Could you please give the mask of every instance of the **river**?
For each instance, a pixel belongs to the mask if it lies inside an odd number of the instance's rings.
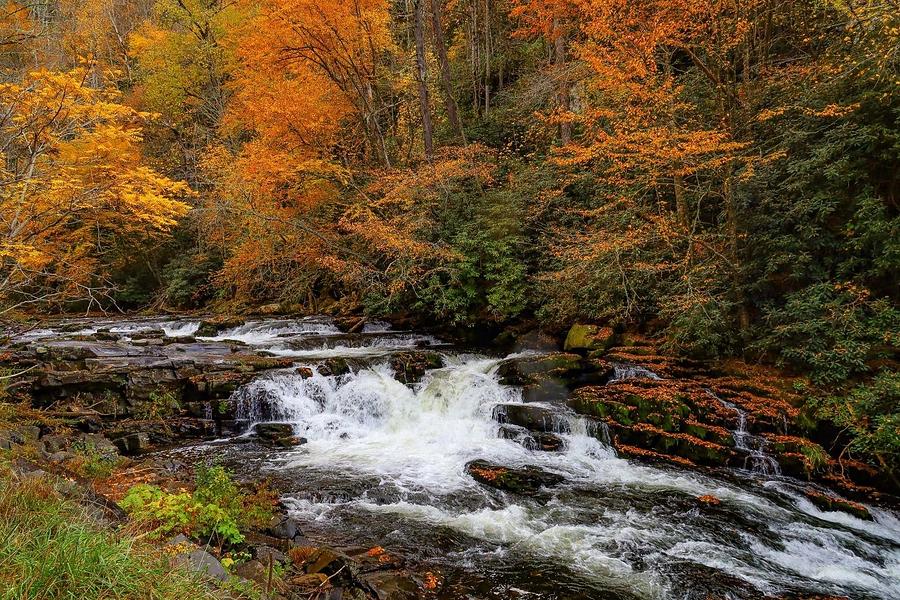
[[[326,318],[257,320],[199,341],[209,344],[236,340],[263,354],[294,358],[296,365],[315,366],[331,356],[353,359],[354,371],[341,376],[301,375],[295,367],[266,373],[235,392],[244,419],[289,422],[308,443],[292,449],[267,449],[242,436],[168,450],[167,454],[192,461],[216,459],[243,475],[272,478],[284,492],[284,500],[311,539],[346,547],[379,546],[443,573],[446,598],[758,598],[764,596],[827,594],[886,600],[900,598],[900,517],[891,511],[870,506],[873,522],[816,508],[802,493],[810,484],[779,475],[777,469],[692,470],[621,459],[605,441],[603,429],[554,403],[546,406],[557,413],[564,446],[560,452],[535,451],[502,436],[494,414],[497,405],[523,402],[520,388],[500,384],[496,369],[504,357],[464,352],[427,335],[393,331],[387,324],[371,323],[359,335],[345,335]],[[531,465],[562,476],[565,483],[526,497],[485,487],[468,476],[465,465],[476,458],[512,467]],[[424,346],[442,353],[444,367],[429,371],[421,382],[409,386],[397,381],[387,362],[392,352]],[[128,336],[143,329],[162,328],[169,335],[191,335],[199,323],[175,319],[86,322],[82,331],[68,327],[72,335],[89,333],[103,327],[124,337],[117,343],[128,344]],[[28,333],[31,340],[50,340],[65,335],[52,328]],[[619,376],[653,377],[652,371],[626,368]],[[722,503],[711,507],[696,502],[701,495],[714,495]]]

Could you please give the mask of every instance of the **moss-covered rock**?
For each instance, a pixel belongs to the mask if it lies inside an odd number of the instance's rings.
[[[475,460],[466,465],[467,472],[478,482],[488,486],[506,491],[528,495],[536,494],[542,487],[553,487],[565,481],[562,476],[548,472],[536,467],[513,468],[495,464],[482,460]]]
[[[613,346],[615,342],[615,334],[612,328],[586,324],[574,324],[570,329],[564,343],[564,350],[567,352],[574,351],[587,352],[607,350]]]
[[[810,489],[806,491],[806,496],[815,506],[824,511],[838,511],[847,513],[863,520],[873,520],[871,513],[864,505]]]
[[[501,363],[497,370],[501,383],[508,385],[518,385],[535,384],[548,379],[557,379],[561,381],[579,374],[582,370],[581,358],[578,354],[564,353],[554,353],[546,355],[521,357],[509,359]]]
[[[443,367],[443,360],[440,354],[433,352],[417,351],[419,352],[403,352],[393,355],[390,360],[390,364],[397,380],[406,384],[417,383],[424,377],[427,370],[440,368]]]

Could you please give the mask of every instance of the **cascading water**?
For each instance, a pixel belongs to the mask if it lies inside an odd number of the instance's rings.
[[[539,406],[554,413],[550,426],[564,442],[557,452],[536,451],[503,436],[493,413],[500,406],[522,403],[522,390],[500,384],[495,372],[500,360],[444,352],[444,368],[430,371],[420,383],[409,386],[397,382],[385,358],[390,352],[438,342],[420,334],[392,332],[376,323],[360,335],[346,336],[331,330],[327,320],[257,322],[219,336],[244,335],[254,349],[293,357],[311,367],[328,356],[365,357],[350,374],[331,376],[290,369],[264,374],[236,392],[242,416],[252,422],[289,421],[308,443],[288,451],[247,443],[247,437],[165,451],[186,460],[216,459],[244,475],[273,477],[307,536],[331,544],[367,547],[377,545],[438,568],[453,591],[444,598],[633,598],[688,599],[712,597],[754,599],[767,595],[835,595],[863,599],[900,598],[900,520],[890,512],[871,507],[872,521],[818,509],[804,496],[805,484],[784,477],[762,480],[737,471],[716,475],[669,466],[649,466],[616,457],[604,424],[572,414],[566,407],[548,403]],[[510,467],[532,466],[562,476],[565,483],[530,497],[486,488],[467,475],[466,464],[475,458]],[[776,471],[737,407],[731,406],[737,417],[735,445],[747,451],[748,469]],[[192,323],[156,321],[136,326],[185,331]],[[656,377],[624,366],[618,378]],[[696,498],[712,494],[722,502],[714,507],[701,507]],[[213,339],[196,346],[206,352]]]
[[[737,406],[720,398],[708,389],[706,393],[716,400],[724,407],[734,412],[737,416],[737,427],[732,433],[736,449],[745,454],[745,460],[744,467],[755,473],[765,476],[781,476],[781,470],[777,460],[767,452],[767,442],[764,437],[752,435],[747,429],[747,414]]]
[[[638,365],[623,363],[614,363],[613,366],[614,371],[612,376],[609,381],[610,383],[630,379],[642,379],[661,380],[661,377],[649,369]]]
[[[560,570],[551,584],[578,597],[689,598],[693,571],[725,571],[734,581],[728,593],[738,599],[798,590],[850,594],[854,597],[891,598],[900,590],[900,525],[893,516],[875,510],[877,525],[843,515],[839,525],[803,500],[794,488],[755,490],[694,473],[639,465],[617,458],[598,423],[573,415],[561,406],[547,429],[556,431],[566,442],[562,452],[538,452],[498,435],[499,424],[491,417],[499,406],[522,402],[520,390],[499,384],[493,373],[498,361],[469,356],[445,356],[447,367],[431,372],[422,383],[409,387],[396,381],[386,364],[338,377],[281,372],[258,379],[238,392],[249,420],[288,420],[309,443],[269,461],[270,474],[305,481],[287,500],[296,515],[309,522],[353,532],[351,538],[398,546],[458,565],[475,565],[503,571],[520,564]],[[466,474],[465,464],[476,458],[513,467],[534,466],[566,477],[567,484],[534,500],[484,489]],[[761,472],[778,472],[765,453],[740,422],[734,440],[748,452],[748,467]],[[715,518],[698,511],[694,498],[711,493],[723,502]],[[449,552],[441,534],[431,547],[427,541],[439,531],[452,532]],[[518,588],[539,586],[533,579],[510,576]]]

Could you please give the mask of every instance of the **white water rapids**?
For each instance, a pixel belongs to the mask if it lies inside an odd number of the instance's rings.
[[[235,392],[249,421],[288,421],[308,443],[291,450],[263,449],[234,440],[195,446],[182,454],[196,460],[214,457],[245,473],[275,476],[294,514],[311,528],[353,543],[380,545],[487,580],[487,588],[465,593],[469,598],[510,598],[513,591],[537,598],[758,598],[764,596],[830,594],[885,600],[900,598],[900,521],[894,513],[872,507],[873,522],[842,513],[820,511],[802,493],[807,484],[783,477],[723,471],[714,472],[647,465],[617,457],[598,430],[560,405],[545,405],[558,413],[565,448],[558,452],[533,451],[503,436],[492,416],[497,405],[523,402],[521,389],[500,384],[496,372],[500,360],[444,351],[445,367],[428,372],[422,382],[408,387],[396,380],[385,358],[393,351],[439,342],[428,336],[390,331],[385,324],[372,324],[360,336],[343,335],[325,319],[255,321],[203,341],[237,340],[256,350],[293,358],[309,367],[334,356],[362,359],[348,375],[304,377],[293,368],[263,375]],[[565,484],[531,498],[485,488],[466,473],[465,465],[476,458],[511,467],[531,465],[564,476]],[[169,335],[191,335],[197,322],[155,320],[112,325],[124,335],[144,329],[163,329]],[[651,377],[644,369],[621,368],[617,377]],[[695,500],[704,494],[718,497],[722,505],[707,508]],[[33,338],[51,337],[49,330],[30,333]],[[735,433],[745,441],[746,427]]]
[[[681,597],[682,590],[666,574],[669,566],[681,561],[694,562],[744,580],[760,591],[773,594],[788,590],[824,591],[877,598],[900,598],[900,523],[893,515],[873,509],[874,524],[840,513],[822,513],[788,482],[760,493],[696,473],[650,467],[621,459],[596,437],[588,435],[581,419],[573,418],[563,453],[533,452],[512,441],[498,437],[498,424],[490,418],[494,405],[521,401],[520,390],[499,384],[493,373],[498,361],[459,355],[412,388],[397,382],[385,364],[341,377],[302,377],[289,371],[258,379],[242,391],[250,419],[293,422],[297,433],[310,441],[298,450],[284,453],[273,468],[291,471],[329,472],[333,476],[377,480],[380,492],[373,497],[364,490],[352,500],[295,499],[291,504],[298,516],[323,521],[351,507],[378,517],[415,522],[421,528],[449,528],[486,544],[482,551],[538,558],[564,565],[604,589],[617,590],[641,598]],[[543,503],[490,494],[466,474],[465,463],[478,458],[509,466],[536,465],[566,477],[567,484]],[[758,531],[709,521],[690,503],[672,512],[630,501],[637,497],[676,495],[685,499],[712,493],[731,511],[758,525]],[[274,414],[252,414],[262,406],[270,406]],[[594,491],[621,498],[596,499]]]

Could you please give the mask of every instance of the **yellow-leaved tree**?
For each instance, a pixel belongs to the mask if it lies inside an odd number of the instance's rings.
[[[2,155],[0,182],[0,306],[4,312],[30,303],[87,301],[88,309],[110,301],[113,288],[108,275],[117,264],[126,259],[135,243],[146,244],[167,233],[190,208],[183,200],[192,193],[186,185],[163,176],[144,164],[140,149],[142,123],[150,116],[120,104],[120,93],[114,89],[96,89],[85,84],[91,70],[82,67],[64,73],[39,70],[28,73],[18,82],[0,84],[0,148]]]

